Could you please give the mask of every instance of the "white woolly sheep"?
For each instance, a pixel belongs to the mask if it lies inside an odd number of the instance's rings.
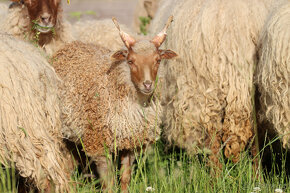
[[[141,33],[140,26],[141,24],[140,17],[145,17],[151,19],[153,19],[156,12],[158,8],[158,3],[159,5],[160,0],[138,0],[138,2],[135,10],[134,17],[134,21],[133,25],[134,29],[137,33]],[[145,27],[147,31],[149,27],[149,24],[148,23]],[[166,22],[165,20],[164,22]]]
[[[123,43],[121,39],[120,38],[118,31],[110,19],[106,19],[102,20],[81,20],[77,22],[73,25],[73,31],[75,39],[76,39],[85,43],[89,43],[98,44],[105,48],[112,50],[115,50],[120,49],[123,47]],[[130,31],[126,26],[122,25],[120,26],[126,31],[130,32]],[[133,34],[133,32],[130,33]]]
[[[158,31],[164,22],[166,22],[166,19],[172,14],[173,8],[177,7],[180,4],[178,3],[185,1],[183,0],[182,1],[176,0],[161,0],[159,3],[158,8],[153,19],[150,23],[149,30],[148,28],[149,33],[153,34],[158,33]]]
[[[259,108],[258,116],[259,130],[264,130],[268,129],[268,134],[274,132],[280,136],[284,147],[290,149],[290,74],[290,1],[282,1],[269,15],[267,21],[261,34],[259,56],[260,60],[257,69],[257,84],[260,95],[259,100],[260,110]]]
[[[8,13],[4,18],[0,18],[0,29],[16,37],[34,42],[44,49],[47,54],[51,55],[62,46],[65,42],[69,42],[73,40],[70,29],[71,29],[70,24],[63,21],[62,16],[61,4],[61,0],[40,0],[36,1],[26,0],[11,0],[15,2],[13,2],[10,7]]]
[[[166,26],[163,31],[150,41],[142,39],[137,41],[132,37],[126,33],[120,30],[119,26],[114,19],[115,24],[119,30],[121,38],[126,47],[119,50],[112,55],[114,61],[111,65],[110,56],[110,51],[97,45],[78,42],[73,42],[57,52],[54,58],[53,66],[63,81],[62,90],[62,106],[63,112],[68,112],[63,114],[64,128],[80,129],[84,131],[84,136],[83,138],[85,150],[96,162],[98,172],[105,186],[111,187],[113,178],[109,176],[111,166],[106,159],[106,151],[110,154],[118,150],[121,157],[121,187],[124,192],[126,190],[131,178],[131,170],[130,168],[134,161],[134,149],[144,148],[158,139],[160,134],[160,129],[158,126],[160,122],[161,110],[160,103],[153,93],[155,89],[155,82],[161,59],[169,59],[177,56],[172,50],[160,50],[159,47],[165,39],[166,34],[166,30],[170,22]]]
[[[211,150],[210,160],[217,166],[221,167],[218,158],[222,140],[225,144],[224,154],[228,158],[232,157],[233,162],[239,161],[240,153],[246,146],[253,135],[251,94],[253,87],[253,74],[255,65],[257,61],[256,54],[258,35],[263,24],[267,13],[264,3],[259,1],[245,0],[185,0],[181,1],[170,1],[161,17],[170,12],[175,18],[174,24],[167,34],[172,37],[165,42],[164,46],[177,48],[179,58],[168,62],[165,66],[165,85],[162,94],[165,95],[164,102],[164,136],[168,141],[193,153],[197,153],[199,149],[207,148]],[[154,20],[161,21],[165,18],[157,18],[157,13]]]
[[[35,47],[25,42],[15,39],[11,36],[0,34],[0,131],[0,163],[7,166],[15,166],[20,175],[33,181],[37,188],[48,191],[53,190],[56,192],[62,192],[68,190],[69,159],[71,159],[69,154],[64,154],[64,145],[61,138],[60,129],[61,123],[60,118],[59,99],[57,94],[58,90],[57,85],[59,81],[54,71]]]

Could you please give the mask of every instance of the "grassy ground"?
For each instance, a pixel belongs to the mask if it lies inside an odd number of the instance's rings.
[[[279,192],[279,189],[285,192],[290,192],[290,185],[285,172],[285,162],[282,161],[282,170],[278,171],[273,165],[273,170],[267,175],[260,172],[260,178],[254,178],[252,159],[247,152],[243,154],[239,163],[234,164],[230,161],[225,160],[221,160],[223,164],[223,169],[219,176],[215,177],[210,170],[206,163],[205,156],[202,155],[191,157],[181,150],[170,150],[170,152],[164,152],[165,146],[159,141],[154,145],[152,150],[144,156],[139,156],[134,166],[134,170],[130,186],[130,192],[158,192],[162,193],[167,192],[178,192],[182,193],[189,192],[203,192],[207,193],[212,192],[214,193],[219,192],[238,192],[242,193],[259,192],[268,193]],[[71,181],[76,182],[77,192],[83,193],[96,192],[100,192],[100,186],[97,178],[87,178],[85,175],[75,171]],[[15,176],[14,168],[10,169],[4,167],[0,168],[0,192],[16,192],[18,188],[18,182]],[[116,187],[114,192],[118,192],[120,187]],[[118,176],[118,172],[114,175]]]
[[[271,193],[275,192],[275,189],[280,189],[284,192],[290,192],[290,186],[289,182],[284,171],[285,166],[285,162],[282,162],[282,171],[278,171],[274,166],[272,171],[267,176],[260,173],[261,178],[254,178],[252,159],[247,152],[244,153],[239,163],[234,164],[230,161],[222,160],[223,165],[223,169],[221,173],[218,177],[214,177],[206,163],[205,156],[202,155],[191,157],[181,150],[174,150],[169,153],[164,152],[165,147],[160,141],[159,143],[155,144],[151,153],[145,155],[145,157],[139,156],[136,162],[135,167],[130,186],[130,192],[148,192],[152,191],[161,193],[168,192],[178,192],[182,193],[187,192],[214,192],[212,193],[221,192],[258,192],[258,190]],[[78,192],[90,192],[99,191],[93,186],[97,184],[97,180],[92,183],[86,183],[82,181],[78,188]]]

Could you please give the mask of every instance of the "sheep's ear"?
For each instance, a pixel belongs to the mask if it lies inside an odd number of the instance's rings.
[[[159,50],[160,55],[162,59],[171,59],[178,56],[174,51],[170,50]]]
[[[113,59],[117,61],[121,61],[126,59],[128,52],[128,50],[123,49],[121,50],[120,50],[114,53],[111,57]]]

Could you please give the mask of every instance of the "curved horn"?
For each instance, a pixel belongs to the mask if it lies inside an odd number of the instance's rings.
[[[119,25],[115,17],[113,17],[112,20],[119,31],[120,36],[125,45],[128,49],[135,44],[136,40],[128,34],[124,32],[121,30]]]
[[[162,31],[154,37],[151,41],[158,49],[164,41],[167,35],[166,32],[169,26],[173,20],[173,16],[171,15],[168,19],[166,24]]]

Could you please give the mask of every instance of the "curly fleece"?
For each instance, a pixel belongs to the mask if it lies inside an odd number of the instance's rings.
[[[257,70],[257,82],[258,88],[261,94],[260,99],[260,104],[261,108],[259,112],[259,121],[260,123],[266,120],[270,122],[270,124],[274,126],[272,129],[281,136],[284,148],[290,148],[290,80],[289,82],[290,74],[290,8],[290,1],[282,1],[269,15],[261,35],[259,55],[260,59]]]
[[[266,16],[267,10],[263,2],[259,1],[245,0],[189,0],[177,1],[171,0],[164,8],[161,4],[165,13],[157,13],[154,20],[161,21],[170,13],[174,16],[174,22],[168,31],[168,35],[172,37],[165,42],[165,47],[174,47],[180,58],[167,62],[164,76],[166,84],[163,91],[165,103],[164,133],[169,142],[173,143],[194,153],[203,148],[210,148],[216,157],[221,147],[221,141],[225,143],[224,153],[226,157],[232,157],[234,161],[238,161],[241,152],[245,147],[253,135],[252,126],[252,111],[251,94],[253,86],[253,74],[257,60],[256,56],[258,37]],[[152,26],[152,29],[157,29],[157,26]],[[158,14],[162,18],[157,18]]]
[[[158,126],[160,122],[159,118],[161,115],[161,108],[158,102],[153,99],[150,103],[142,104],[138,101],[139,99],[136,89],[131,81],[129,67],[126,63],[121,63],[117,65],[111,64],[110,59],[110,51],[97,45],[90,44],[86,44],[79,42],[72,42],[56,53],[53,65],[56,71],[63,81],[63,102],[62,109],[69,114],[63,114],[64,122],[63,126],[72,139],[76,139],[72,133],[80,133],[83,138],[86,152],[91,156],[104,155],[105,151],[114,152],[115,149],[120,150],[129,150],[149,144],[159,138],[160,130]],[[71,128],[77,131],[70,132]]]
[[[61,123],[60,118],[59,99],[57,85],[59,81],[54,71],[44,58],[36,48],[22,41],[16,40],[11,36],[0,34],[0,134],[0,163],[6,165],[14,165],[21,176],[25,177],[33,181],[39,189],[49,188],[47,186],[49,181],[55,184],[55,192],[62,192],[68,189],[69,161],[70,155],[64,151],[64,145],[62,142],[62,136],[60,132]]]

